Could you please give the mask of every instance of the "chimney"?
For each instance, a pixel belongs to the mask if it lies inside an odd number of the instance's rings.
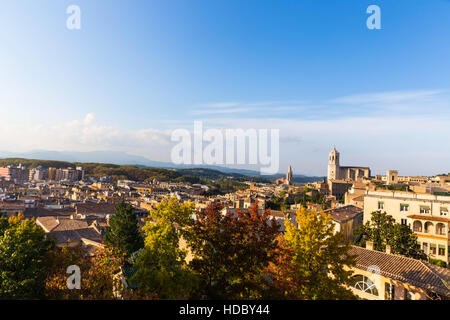
[[[374,245],[373,241],[366,241],[366,249],[370,250],[374,250]]]
[[[391,254],[391,246],[390,245],[386,245],[386,253]]]

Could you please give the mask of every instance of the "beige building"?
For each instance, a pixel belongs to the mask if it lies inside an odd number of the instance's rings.
[[[396,170],[387,170],[386,175],[386,184],[390,185],[395,184],[397,184],[399,182],[398,175],[398,171]]]
[[[418,241],[426,254],[433,259],[439,259],[449,264],[449,231],[450,221],[449,217],[450,203],[450,196],[445,196],[399,191],[367,191],[364,198],[364,223],[371,219],[371,213],[375,211],[381,211],[393,216],[396,222],[409,226],[418,237]]]
[[[327,210],[323,211],[331,216],[334,224],[334,232],[341,232],[344,236],[346,240],[351,241],[353,237],[352,232],[358,225],[362,224],[363,218],[363,211],[362,209],[352,205],[341,207]]]
[[[365,183],[357,182],[355,182],[349,190],[345,193],[344,200],[344,204],[347,205],[352,205],[361,208],[365,207],[364,206],[364,196],[368,187]]]
[[[329,180],[327,181],[329,190],[329,194],[336,197],[337,201],[338,200],[344,199],[344,197],[348,190],[352,187],[352,183],[347,181],[341,180]]]

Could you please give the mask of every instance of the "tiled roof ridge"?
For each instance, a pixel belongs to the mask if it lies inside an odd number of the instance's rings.
[[[358,249],[362,249],[369,253],[382,254],[387,257],[392,256],[403,259],[408,260],[415,263],[418,263],[426,268],[426,270],[431,272],[433,276],[437,277],[441,282],[443,286],[449,290],[450,289],[445,283],[443,279],[427,265],[428,262],[404,256],[397,254],[390,254],[382,251],[372,250],[365,248],[352,245],[352,247]],[[412,279],[407,278],[400,274],[395,274],[384,270],[380,270],[381,273],[393,279],[407,283],[410,283],[414,285],[437,289],[440,291],[442,289],[433,284],[419,281]],[[365,267],[367,267],[362,264],[358,263],[356,265],[363,269]]]
[[[421,261],[416,259],[404,256],[398,254],[388,253],[376,250],[373,250],[362,247],[352,245],[352,247],[359,249],[367,250],[365,251],[368,252],[378,254],[382,254],[389,257],[390,256],[392,256],[400,258],[409,260],[413,262],[421,262]],[[379,270],[389,276],[397,278],[401,278],[406,281],[408,279],[404,277],[404,276],[392,273],[388,271]],[[360,266],[363,266],[361,263]]]
[[[399,254],[393,253],[388,253],[381,251],[368,249],[363,247],[353,245],[351,246],[359,249],[363,249],[371,252],[375,252],[381,254],[383,254],[389,256],[395,256],[400,258],[407,259],[409,260],[423,262],[420,260],[409,257],[404,256]]]
[[[435,271],[434,269],[430,268],[429,264],[428,262],[420,261],[426,268],[428,270],[441,281],[444,286],[450,290],[449,286],[445,283],[445,281],[440,274]],[[440,268],[439,266],[434,266],[432,267],[436,267]]]

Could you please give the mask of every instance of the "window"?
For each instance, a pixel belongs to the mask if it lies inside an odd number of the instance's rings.
[[[416,232],[422,232],[422,223],[419,221],[414,221],[413,226],[413,231]]]
[[[386,282],[385,285],[385,300],[394,300],[395,298],[395,286],[391,284]]]
[[[428,206],[420,206],[420,214],[429,214],[430,212],[430,207]]]
[[[380,202],[382,201],[378,202],[378,210],[380,210],[384,209],[384,202]]]
[[[374,283],[367,277],[362,275],[356,275],[352,277],[353,284],[352,287],[360,291],[368,293],[373,295],[378,296],[378,290]]]
[[[446,207],[441,207],[440,210],[440,215],[443,216],[447,216],[448,214],[448,208]]]
[[[436,255],[436,244],[430,244],[430,254],[435,255]]]
[[[438,245],[438,255],[443,256],[445,256],[445,246],[443,245]]]
[[[407,219],[401,219],[401,224],[403,225],[407,225]]]
[[[433,231],[433,224],[430,222],[425,222],[424,227],[425,230],[423,231],[426,233],[432,233]]]
[[[407,204],[400,204],[400,210],[401,212],[405,212],[409,211],[409,205]]]
[[[436,234],[441,235],[445,235],[445,225],[442,223],[437,223],[436,226]]]

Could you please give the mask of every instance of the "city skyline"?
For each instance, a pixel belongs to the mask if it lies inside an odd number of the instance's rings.
[[[373,1],[321,1],[287,2],[275,5],[258,1],[213,3],[201,0],[193,9],[188,1],[158,2],[137,1],[134,6],[97,1],[75,1],[81,7],[81,30],[67,30],[66,25],[68,1],[15,1],[3,5],[0,18],[4,25],[0,33],[7,50],[0,53],[0,106],[2,117],[0,151],[25,152],[36,149],[78,151],[112,150],[143,156],[155,161],[170,162],[170,131],[180,128],[192,130],[194,121],[202,120],[206,126],[214,128],[280,128],[280,173],[291,164],[295,174],[326,175],[327,155],[334,144],[348,166],[360,163],[370,166],[374,174],[397,168],[400,175],[430,175],[449,172],[450,151],[445,148],[449,134],[450,62],[446,58],[450,52],[450,46],[443,41],[450,30],[450,2],[442,0],[409,2],[379,3],[382,15],[382,30],[370,30],[366,28],[367,8]]]

